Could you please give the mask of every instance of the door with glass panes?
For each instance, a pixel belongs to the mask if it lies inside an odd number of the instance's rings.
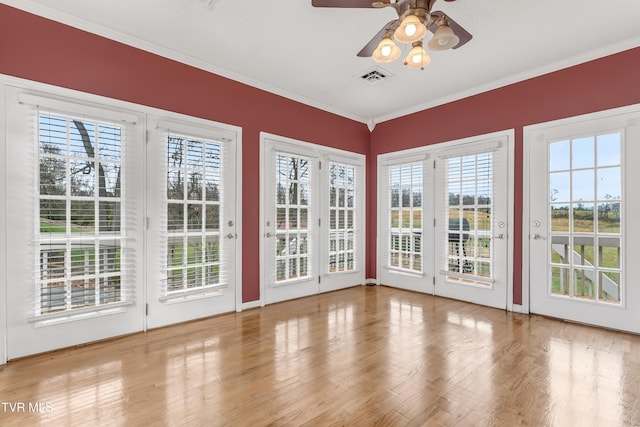
[[[236,310],[236,246],[237,242],[236,221],[236,130],[231,127],[219,127],[193,120],[173,120],[151,117],[148,150],[147,206],[149,227],[147,245],[149,259],[158,260],[149,265],[148,274],[150,286],[147,291],[147,321],[150,328]]]
[[[508,135],[492,137],[485,140],[480,137],[471,142],[441,147],[436,152],[436,180],[435,261],[435,294],[497,308],[507,308],[508,266],[508,216]]]
[[[324,209],[320,209],[321,261],[322,266],[319,292],[325,292],[335,290],[363,283],[365,266],[364,235],[365,218],[363,209],[365,196],[363,191],[365,175],[364,166],[364,157],[356,155],[346,156],[341,156],[334,154],[326,154],[322,156],[321,181],[326,184],[321,186],[321,198]]]
[[[263,218],[262,261],[262,299],[265,304],[301,297],[364,283],[364,160],[364,156],[263,133],[263,186],[262,212]]]
[[[379,283],[386,285],[420,292],[433,293],[433,265],[431,261],[433,257],[433,218],[433,171],[431,158],[432,154],[421,150],[421,154],[401,153],[380,156],[378,163],[378,201],[379,205],[378,222],[378,261]]]
[[[143,267],[139,260],[143,258],[143,206],[134,201],[143,199],[143,168],[136,168],[136,159],[143,158],[143,127],[139,116],[127,111],[108,109],[10,87],[7,91],[7,171],[8,181],[7,280],[12,284],[7,291],[7,346],[10,359],[139,331],[144,329]]]
[[[640,196],[632,188],[640,174],[629,160],[640,158],[640,129],[636,123],[640,118],[640,109],[630,109],[604,112],[531,127],[526,130],[529,165],[529,223],[525,224],[529,247],[529,262],[530,312],[633,332],[640,332],[640,290],[634,285],[633,264],[640,252],[633,239],[640,235],[640,224],[632,214],[640,210]]]
[[[503,132],[378,156],[378,237],[378,276],[381,284],[468,301],[488,306],[504,308],[507,304],[509,259],[508,252],[509,232],[508,193],[508,144],[511,132]]]

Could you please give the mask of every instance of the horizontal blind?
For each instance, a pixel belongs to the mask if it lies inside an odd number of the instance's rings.
[[[162,129],[165,156],[159,169],[164,190],[163,199],[165,208],[159,214],[162,226],[159,235],[161,282],[157,297],[162,301],[172,301],[198,295],[217,295],[229,286],[228,273],[235,259],[235,238],[228,239],[222,234],[226,193],[234,190],[226,188],[225,169],[233,166],[233,162],[224,162],[229,155],[228,141],[211,131],[211,135],[218,138],[206,138],[206,129],[195,128],[193,134],[183,132],[189,130],[190,125],[169,123],[170,128]]]
[[[413,160],[409,159],[405,162],[385,165],[384,199],[385,203],[381,220],[384,225],[381,242],[382,246],[383,266],[387,269],[416,274],[423,274],[424,270],[423,260],[424,216],[424,172],[425,164],[424,155],[422,158]]]
[[[315,193],[312,187],[317,179],[318,164],[316,159],[301,155],[274,149],[271,153],[275,170],[275,178],[267,192],[272,207],[271,216],[275,222],[275,237],[267,246],[266,250],[272,252],[267,257],[268,263],[265,267],[265,271],[273,285],[288,284],[310,279],[314,274],[312,261],[316,255],[314,251],[315,246],[317,217],[314,213],[316,202],[314,198]]]
[[[37,107],[36,150],[39,170],[35,195],[34,211],[38,213],[35,223],[35,247],[39,249],[34,261],[38,272],[33,312],[38,321],[84,315],[134,302],[136,254],[128,241],[135,233],[135,212],[143,207],[127,199],[127,163],[131,161],[127,139],[134,122],[80,118],[76,113],[64,114]]]
[[[491,286],[494,282],[494,233],[496,225],[494,219],[495,188],[494,179],[498,172],[495,151],[500,147],[499,143],[489,143],[478,147],[469,154],[461,155],[459,151],[451,150],[440,156],[441,162],[441,173],[444,173],[445,199],[441,201],[438,217],[441,224],[439,241],[444,242],[444,247],[438,249],[445,253],[444,264],[440,266],[440,274],[445,276],[448,281],[463,284],[483,286]]]
[[[357,195],[356,166],[344,163],[329,162],[329,186],[328,190],[329,194],[328,212],[329,222],[329,243],[327,273],[339,273],[356,271],[356,251],[361,248],[356,248],[357,212],[356,199]]]

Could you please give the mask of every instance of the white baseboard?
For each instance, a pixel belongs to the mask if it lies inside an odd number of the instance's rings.
[[[373,278],[367,278],[369,279],[365,279],[365,285],[378,285],[377,279]]]
[[[511,308],[511,311],[517,313],[528,314],[528,310],[523,306],[518,304],[513,304]]]
[[[257,301],[253,301],[245,303],[242,304],[242,310],[246,310],[250,309],[257,308],[261,307],[261,303],[260,300],[255,300]]]

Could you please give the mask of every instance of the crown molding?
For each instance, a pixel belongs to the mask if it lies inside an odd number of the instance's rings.
[[[563,59],[563,60],[541,66],[537,68],[513,75],[462,91],[431,101],[393,112],[373,119],[374,123],[380,123],[459,100],[485,92],[500,88],[509,85],[581,64],[640,46],[640,37],[636,37],[625,41],[609,45],[602,48],[596,49]]]

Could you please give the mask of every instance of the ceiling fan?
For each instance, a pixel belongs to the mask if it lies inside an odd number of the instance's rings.
[[[432,11],[433,6],[437,0],[388,0],[371,2],[371,0],[312,0],[313,7],[358,8],[392,8],[398,13],[398,18],[386,24],[362,49],[356,56],[363,57],[368,57],[372,56],[375,61],[384,63],[393,61],[401,55],[401,49],[393,42],[411,44],[412,48],[403,62],[409,68],[423,68],[430,63],[431,59],[423,48],[423,40],[428,30],[435,34],[427,45],[430,50],[437,51],[459,48],[471,40],[472,35],[447,15],[440,11]],[[456,0],[444,0],[451,3]]]

